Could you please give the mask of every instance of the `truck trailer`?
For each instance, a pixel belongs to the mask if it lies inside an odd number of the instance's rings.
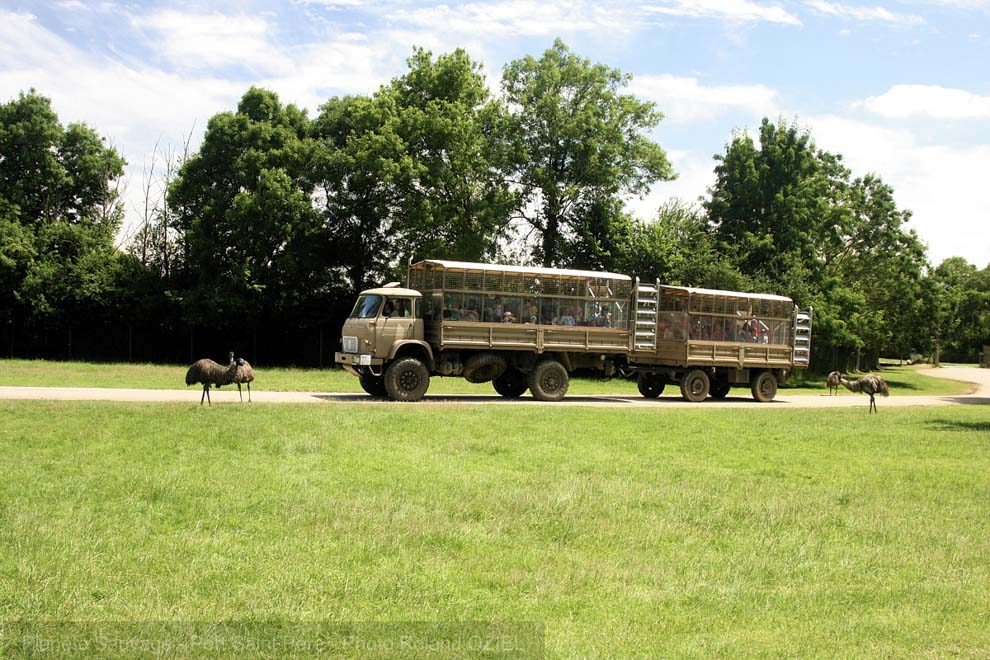
[[[491,382],[500,395],[515,399],[529,390],[537,400],[558,401],[566,394],[571,373],[587,369],[608,378],[618,374],[636,378],[642,396],[657,398],[667,385],[678,386],[683,397],[691,401],[725,397],[733,386],[749,387],[755,400],[770,401],[793,369],[807,368],[810,358],[812,313],[800,311],[789,297],[673,286],[608,272],[485,264],[444,260],[426,260],[409,265],[406,286],[394,283],[361,292],[342,332],[342,351],[335,353],[335,361],[357,377],[366,393],[406,402],[423,398],[432,376],[462,377],[473,383]]]

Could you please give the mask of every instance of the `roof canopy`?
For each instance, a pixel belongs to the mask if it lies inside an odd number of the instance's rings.
[[[687,292],[689,294],[694,294],[712,296],[718,296],[759,300],[768,300],[793,303],[793,300],[787,297],[773,294],[761,294],[699,288],[684,287],[665,285],[660,285],[664,289],[669,289]]]
[[[630,277],[625,275],[601,271],[592,271],[538,267],[530,267],[494,264],[488,264],[443,260],[424,260],[412,265],[414,267],[423,264],[438,266],[444,269],[496,273],[506,273],[535,276],[589,278],[608,279],[624,281],[632,281]]]

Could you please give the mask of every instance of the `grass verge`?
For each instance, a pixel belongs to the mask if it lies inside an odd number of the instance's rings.
[[[188,366],[143,364],[68,362],[38,360],[0,360],[0,386],[133,388],[140,389],[180,389],[185,387],[184,377]],[[257,378],[252,388],[274,391],[362,392],[357,379],[340,369],[270,368],[256,365]],[[915,395],[953,396],[967,393],[973,388],[967,384],[924,376],[924,369],[913,367],[888,367],[878,371],[890,384],[892,396]],[[619,379],[604,381],[586,378],[574,378],[569,390],[571,394],[584,395],[601,394],[638,395],[635,382]],[[472,384],[460,378],[432,378],[429,392],[436,394],[492,393],[491,383]],[[827,394],[824,377],[796,371],[795,385],[782,387],[781,394]],[[666,395],[679,396],[676,386],[668,386]],[[851,394],[843,388],[839,394]]]
[[[0,440],[4,466],[0,489],[0,621],[533,621],[542,623],[549,655],[796,655],[824,649],[837,656],[990,655],[990,519],[987,515],[987,475],[990,471],[990,414],[981,406],[889,410],[871,417],[858,410],[637,410],[609,411],[559,407],[408,407],[395,404],[239,407],[65,402],[0,402]]]

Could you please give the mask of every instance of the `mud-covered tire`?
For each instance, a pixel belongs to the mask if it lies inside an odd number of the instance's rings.
[[[778,384],[777,379],[774,373],[770,371],[760,371],[751,379],[751,391],[754,399],[760,402],[771,402],[775,397],[777,392]]]
[[[502,396],[508,398],[517,398],[523,395],[529,387],[528,376],[524,373],[513,368],[508,368],[503,374],[492,381],[495,391]]]
[[[684,399],[693,402],[700,402],[705,400],[709,394],[710,386],[710,380],[707,373],[704,371],[696,369],[688,372],[682,379],[680,385],[681,393]]]
[[[649,375],[641,375],[637,378],[637,386],[640,393],[643,397],[654,399],[659,397],[663,392],[665,387],[665,383],[655,376]]]
[[[724,381],[712,382],[710,386],[709,395],[714,399],[725,399],[731,388],[730,383]]]
[[[366,374],[359,377],[359,381],[362,388],[366,393],[374,397],[384,397],[388,395],[383,376],[374,376],[370,374]]]
[[[529,388],[534,398],[543,401],[559,401],[564,397],[569,386],[569,374],[562,364],[554,360],[546,360],[537,364],[535,368],[529,377]]]
[[[408,357],[394,361],[385,371],[384,380],[385,387],[389,398],[398,401],[417,401],[421,399],[428,389],[430,376],[426,366],[418,358]]]
[[[503,357],[495,353],[488,352],[484,352],[473,355],[465,361],[462,373],[463,377],[469,382],[474,383],[480,383],[492,381],[500,376],[506,371],[507,363]]]

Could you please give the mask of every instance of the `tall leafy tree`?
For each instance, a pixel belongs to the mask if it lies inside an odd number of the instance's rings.
[[[126,161],[88,126],[76,122],[63,128],[48,98],[32,91],[0,106],[0,278],[3,282],[0,304],[10,313],[17,307],[26,307],[37,320],[57,323],[82,318],[102,308],[116,285],[117,253],[113,242],[123,216],[118,185]]]
[[[408,176],[398,182],[402,202],[399,209],[397,227],[403,255],[446,257],[467,260],[481,260],[495,255],[497,239],[504,231],[516,200],[498,167],[503,157],[506,113],[503,106],[492,99],[479,65],[460,49],[434,59],[429,51],[417,49],[408,61],[409,71],[379,93],[393,97],[396,109],[395,130],[405,144],[405,155],[412,166],[401,171]]]
[[[186,243],[188,290],[184,313],[194,322],[218,325],[270,318],[293,310],[301,298],[326,292],[328,274],[317,257],[320,245],[318,220],[309,200],[314,188],[312,171],[313,145],[309,137],[310,123],[303,111],[292,105],[283,105],[273,92],[252,87],[241,99],[236,112],[223,112],[211,118],[201,147],[182,166],[168,193],[174,220]]]
[[[502,89],[510,110],[508,133],[511,159],[506,169],[521,198],[516,214],[537,242],[532,258],[546,266],[561,265],[565,244],[574,235],[587,234],[586,221],[596,221],[594,213],[608,207],[604,200],[645,192],[653,182],[674,177],[665,152],[645,135],[663,119],[653,104],[622,93],[631,76],[575,55],[559,40],[538,59],[531,56],[508,63],[503,72]]]

